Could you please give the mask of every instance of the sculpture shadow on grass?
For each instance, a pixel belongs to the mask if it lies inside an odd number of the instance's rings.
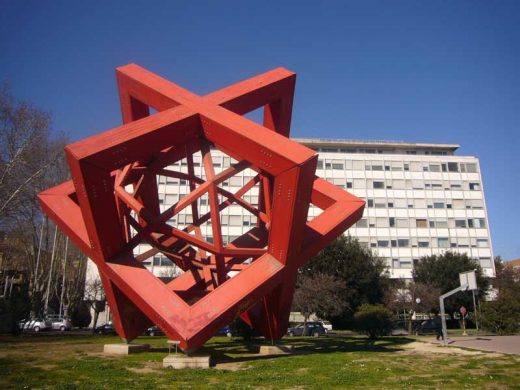
[[[287,338],[283,339],[281,345],[286,346],[293,346],[293,354],[267,355],[258,355],[259,349],[263,340],[260,339],[248,342],[238,339],[219,341],[214,342],[202,348],[199,352],[202,353],[211,354],[215,363],[240,362],[252,361],[312,354],[319,355],[343,352],[348,353],[360,352],[393,353],[403,351],[402,346],[415,341],[411,339],[396,337],[385,337],[375,341],[362,337],[327,336],[318,338],[310,337],[301,337]]]

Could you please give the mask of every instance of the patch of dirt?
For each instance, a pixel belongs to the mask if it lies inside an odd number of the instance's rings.
[[[454,347],[450,346],[446,347],[439,345],[433,344],[426,342],[422,342],[417,341],[401,346],[401,348],[405,350],[400,352],[401,353],[409,354],[410,352],[423,353],[448,354],[470,356],[499,357],[503,355],[496,353],[492,353],[480,351],[463,349],[463,348]]]
[[[217,369],[231,371],[236,371],[243,370],[247,369],[247,366],[245,366],[245,362],[228,362],[224,363],[220,363],[216,364],[215,368]]]
[[[304,367],[300,368],[296,371],[299,373],[304,373],[308,372],[309,368],[307,367]]]
[[[155,373],[160,372],[162,367],[160,363],[158,362],[145,362],[143,367],[127,367],[126,369],[129,371],[136,373],[144,374]]]
[[[50,371],[56,368],[56,365],[48,364],[35,364],[37,365],[33,365],[33,367],[39,368],[46,371]]]
[[[140,374],[146,374],[155,373],[159,371],[150,367],[143,367],[139,368],[131,367],[129,368],[125,368],[129,371]]]

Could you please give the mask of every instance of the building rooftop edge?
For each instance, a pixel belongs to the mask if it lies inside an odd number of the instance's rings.
[[[301,138],[297,137],[292,139],[305,145],[341,146],[373,146],[396,147],[424,148],[449,150],[453,151],[457,150],[460,146],[459,144],[448,144],[426,143],[415,143],[400,141],[369,140],[332,139],[316,138]]]

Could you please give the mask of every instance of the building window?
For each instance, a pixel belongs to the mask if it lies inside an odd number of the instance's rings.
[[[477,167],[475,163],[467,163],[466,166],[466,171],[469,173],[477,173]]]
[[[421,248],[425,248],[429,247],[430,242],[429,241],[428,239],[419,239],[418,244],[419,247]]]
[[[472,190],[476,191],[480,191],[480,184],[478,183],[469,183],[469,189]]]
[[[448,162],[448,171],[451,172],[459,172],[458,163],[454,162]]]
[[[373,188],[376,189],[384,189],[384,182],[382,181],[374,181],[373,184]]]
[[[411,269],[412,267],[412,262],[408,260],[401,260],[400,263],[400,267],[404,269]]]
[[[480,257],[479,260],[481,267],[486,268],[490,268],[491,266],[491,258],[487,257]]]
[[[395,217],[390,217],[389,220],[389,226],[391,227],[395,227]]]
[[[406,218],[397,218],[396,223],[396,227],[401,228],[408,228],[409,226],[409,220]]]
[[[477,247],[478,247],[482,248],[487,247],[489,246],[488,241],[487,239],[477,239]]]
[[[448,221],[444,219],[437,219],[436,222],[436,227],[439,228],[447,228],[448,226]]]
[[[375,208],[386,208],[386,203],[385,199],[381,198],[376,198],[374,204]]]
[[[419,228],[427,228],[427,220],[425,219],[416,219],[416,227]]]
[[[377,242],[377,246],[380,247],[388,247],[389,245],[389,240],[378,240]]]
[[[365,218],[361,219],[356,223],[356,227],[361,228],[367,228],[367,219],[363,219]]]
[[[467,227],[466,222],[466,220],[455,220],[455,227],[458,228],[465,228]]]
[[[397,240],[398,246],[399,247],[409,247],[409,240],[407,239],[399,239]]]
[[[365,169],[365,165],[364,161],[360,160],[353,160],[352,164],[353,168],[353,170],[356,170],[361,171]]]
[[[351,182],[346,182],[346,187],[347,189],[351,189],[353,187],[353,183]]]
[[[441,248],[448,248],[449,246],[449,239],[447,238],[442,238],[440,237],[437,239],[438,243],[438,247]]]

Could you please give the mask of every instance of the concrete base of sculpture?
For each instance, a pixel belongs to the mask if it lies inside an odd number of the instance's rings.
[[[282,345],[264,345],[260,346],[259,354],[262,355],[274,355],[289,354],[293,353],[293,348],[292,346]]]
[[[122,343],[118,344],[105,344],[103,353],[107,354],[122,355],[127,355],[141,352],[145,352],[149,350],[150,346],[149,344],[127,344]]]
[[[192,368],[209,369],[211,365],[211,356],[207,355],[197,356],[189,356],[181,354],[173,354],[166,356],[163,360],[163,367],[168,368],[181,369],[188,368]]]

